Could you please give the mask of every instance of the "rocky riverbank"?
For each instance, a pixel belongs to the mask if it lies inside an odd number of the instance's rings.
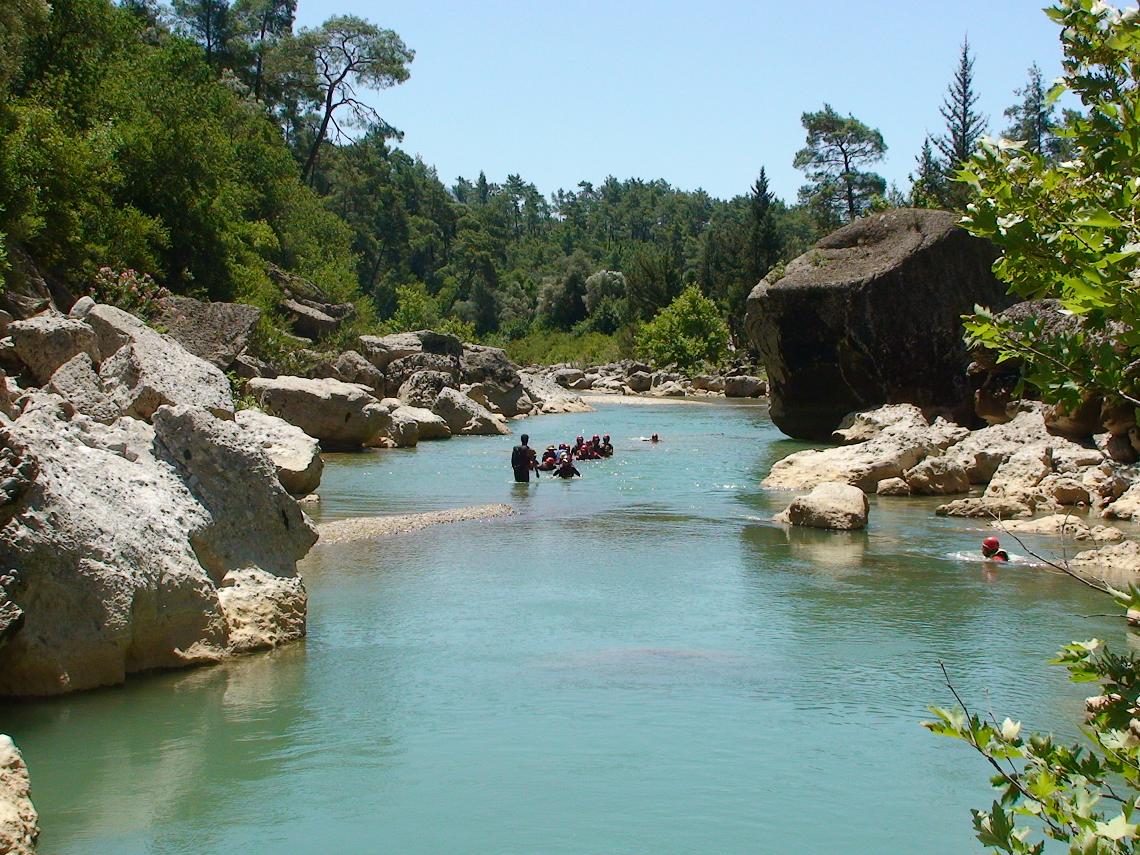
[[[547,382],[575,392],[602,395],[642,396],[660,398],[702,397],[757,398],[767,394],[767,382],[752,365],[744,365],[729,369],[725,374],[702,374],[690,376],[674,371],[659,371],[644,363],[631,360],[582,368],[564,364],[522,369],[525,375],[544,378]]]
[[[775,463],[763,483],[764,487],[807,492],[825,484],[847,484],[887,500],[909,496],[959,496],[937,507],[938,515],[986,520],[999,528],[1056,536],[1098,548],[1082,550],[1069,563],[1072,568],[1089,577],[1121,579],[1121,572],[1140,582],[1140,545],[1117,530],[1073,519],[1073,514],[1140,523],[1140,466],[1116,462],[1107,451],[1108,434],[1098,435],[1094,443],[1082,444],[1049,431],[1044,405],[1023,401],[1010,421],[973,431],[939,417],[929,421],[917,406],[901,404],[849,415],[832,436],[837,446],[794,453]],[[1033,528],[1019,521],[1037,519]]]

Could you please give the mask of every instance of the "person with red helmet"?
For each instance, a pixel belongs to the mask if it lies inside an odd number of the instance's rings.
[[[984,558],[992,561],[1009,562],[1009,556],[1007,552],[1000,548],[1000,543],[997,537],[993,536],[988,536],[982,540],[981,550]]]

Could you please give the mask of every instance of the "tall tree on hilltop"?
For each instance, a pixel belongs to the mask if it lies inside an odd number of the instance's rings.
[[[281,38],[291,33],[295,15],[297,0],[237,0],[234,6],[234,14],[238,26],[248,43],[252,54],[251,87],[254,97],[260,101],[265,100],[265,67],[267,55]]]
[[[759,176],[752,186],[750,196],[750,214],[751,212],[749,251],[749,289],[767,274],[781,259],[784,247],[784,241],[776,222],[773,207],[775,198],[770,191],[765,169],[762,166]]]
[[[1053,160],[1059,152],[1061,142],[1056,135],[1057,126],[1054,107],[1044,86],[1040,68],[1034,62],[1029,68],[1026,86],[1015,90],[1015,94],[1021,97],[1021,101],[1007,108],[1003,113],[1012,123],[1002,134],[1009,139],[1024,141],[1026,150]]]
[[[911,184],[910,205],[922,208],[939,208],[948,204],[948,181],[943,163],[939,160],[930,137],[926,136],[920,153],[915,157],[916,171],[910,176]]]
[[[825,103],[823,111],[802,114],[802,123],[807,133],[806,146],[795,155],[794,166],[804,171],[811,183],[800,189],[801,200],[811,205],[823,227],[832,227],[844,221],[851,222],[867,210],[875,196],[883,194],[887,184],[881,176],[860,168],[883,159],[887,147],[880,132],[866,125],[852,115],[843,118]]]
[[[987,128],[987,121],[978,110],[979,96],[974,85],[974,57],[971,53],[968,38],[963,38],[958,66],[939,112],[946,122],[945,132],[933,141],[941,156],[946,174],[952,176],[967,162],[977,149],[980,140]],[[946,202],[955,207],[964,207],[970,191],[963,185],[956,184],[949,188]]]
[[[383,121],[375,109],[360,99],[357,87],[385,90],[404,81],[410,76],[406,65],[414,59],[414,51],[408,48],[395,32],[381,28],[357,16],[333,16],[318,28],[300,31],[292,49],[312,71],[319,94],[316,110],[317,124],[302,170],[302,181],[310,181],[321,148],[332,132],[336,139],[343,137],[341,121],[336,116],[347,109],[349,117],[348,123],[364,124],[386,129],[392,136],[400,135]]]
[[[173,9],[181,27],[203,46],[206,54],[207,61],[216,67],[228,60],[232,42],[236,35],[234,15],[229,0],[173,0]]]

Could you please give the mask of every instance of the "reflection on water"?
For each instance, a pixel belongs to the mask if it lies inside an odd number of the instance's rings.
[[[757,486],[773,460],[801,446],[779,438],[760,406],[666,406],[627,408],[609,405],[595,413],[543,418],[526,424],[536,446],[600,432],[618,438],[615,458],[579,464],[583,479],[514,484],[508,462],[513,437],[475,438],[328,458],[319,520],[507,501],[518,510],[514,517],[449,525],[378,541],[318,546],[302,565],[310,593],[310,636],[304,644],[210,669],[136,679],[123,688],[0,709],[0,729],[13,733],[30,763],[46,853],[349,852],[960,852],[974,849],[968,809],[991,800],[985,771],[969,753],[920,729],[926,703],[949,703],[937,663],[945,661],[961,691],[985,708],[1073,736],[1083,694],[1044,660],[1070,638],[1097,635],[1122,642],[1119,621],[1085,616],[1111,610],[1106,602],[1066,578],[1018,564],[990,573],[972,557],[986,529],[974,522],[933,517],[934,502],[875,500],[865,533],[790,530],[770,520],[790,499]],[[634,438],[654,431],[665,437],[657,448]]]

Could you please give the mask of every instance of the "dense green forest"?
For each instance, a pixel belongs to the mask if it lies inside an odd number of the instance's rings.
[[[342,338],[367,329],[448,328],[469,338],[507,345],[523,361],[626,356],[637,350],[637,331],[692,285],[715,304],[738,348],[746,294],[769,270],[804,251],[821,233],[879,206],[962,204],[948,178],[973,150],[981,133],[968,44],[943,109],[948,131],[918,154],[912,191],[905,195],[868,169],[887,149],[879,132],[829,107],[803,116],[807,145],[795,158],[809,180],[793,205],[772,196],[761,164],[754,184],[727,201],[653,180],[608,178],[545,196],[522,176],[459,178],[447,186],[431,166],[399,149],[400,133],[367,104],[366,93],[399,84],[408,77],[415,54],[395,33],[353,16],[337,16],[314,29],[294,29],[295,0],[176,0],[169,11],[148,0],[9,0],[0,11],[0,270],[11,277],[20,251],[78,295],[108,280],[152,281],[176,293],[254,303],[266,310],[265,343],[282,345],[280,270],[303,278],[329,300],[356,303],[356,319]],[[1036,72],[1011,118],[1036,127],[1039,146],[1052,146],[1054,123]]]

